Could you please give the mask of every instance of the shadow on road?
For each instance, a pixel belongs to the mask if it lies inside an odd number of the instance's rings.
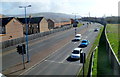
[[[79,60],[80,59],[73,59],[69,56],[66,60],[69,62],[75,62]]]
[[[80,42],[77,40],[73,40],[75,39],[71,40],[71,42]]]

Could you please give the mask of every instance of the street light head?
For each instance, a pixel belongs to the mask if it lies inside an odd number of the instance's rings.
[[[31,5],[28,5],[28,7],[31,7]]]
[[[22,8],[22,6],[19,6],[19,8]]]

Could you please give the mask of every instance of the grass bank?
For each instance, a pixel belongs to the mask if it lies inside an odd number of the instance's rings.
[[[78,27],[80,27],[84,24],[80,23],[79,22]]]
[[[107,26],[106,30],[108,39],[111,45],[113,50],[114,50],[115,53],[118,58],[119,62],[120,60],[120,58],[118,52],[119,47],[119,43],[118,30],[118,24],[107,24]]]

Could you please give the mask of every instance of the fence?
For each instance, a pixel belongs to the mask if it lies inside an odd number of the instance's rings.
[[[109,56],[109,61],[111,65],[113,71],[113,75],[120,75],[120,63],[113,50],[111,46],[109,41],[108,40],[106,33],[106,26],[105,26],[103,32],[103,36],[105,37],[101,39],[104,39],[106,42],[106,49],[108,56],[109,54],[108,58]],[[88,76],[91,76],[92,74],[92,67],[94,63],[93,60],[89,60],[93,62],[90,62],[90,64],[89,69],[90,67],[88,74]],[[94,52],[93,50],[93,53],[91,55],[91,59],[93,59],[94,55],[93,56]],[[96,48],[95,47],[95,49],[96,49]]]
[[[50,31],[39,33],[34,34],[30,35],[28,35],[28,41],[41,37],[54,33],[66,30],[72,28],[71,24],[70,26],[65,26],[61,28],[55,29]],[[25,35],[24,37],[13,39],[2,42],[0,42],[0,49],[3,49],[8,47],[13,46],[17,44],[19,44],[25,42]]]

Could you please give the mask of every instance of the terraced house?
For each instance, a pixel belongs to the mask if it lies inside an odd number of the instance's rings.
[[[12,39],[16,39],[17,38],[25,36],[23,34],[23,24],[20,22],[18,22],[20,21],[13,17],[8,17],[6,18],[0,18],[0,39],[1,37],[0,42]]]
[[[26,18],[27,20],[28,30],[28,34],[33,34],[41,32],[49,31],[48,27],[48,23],[46,19],[43,17],[28,17],[30,18]],[[26,27],[25,23],[25,18],[18,18],[19,21],[24,24],[23,28],[24,32],[25,35],[26,33]]]

